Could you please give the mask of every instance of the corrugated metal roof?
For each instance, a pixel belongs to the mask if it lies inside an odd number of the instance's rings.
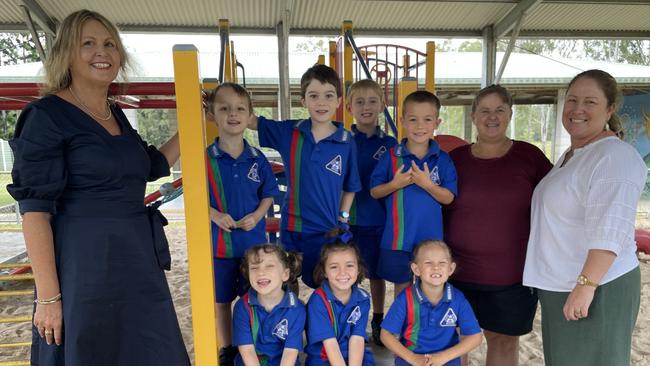
[[[71,12],[86,7],[100,12],[119,25],[121,29],[129,31],[214,32],[219,18],[229,18],[233,33],[243,32],[274,33],[276,24],[281,20],[285,8],[291,8],[291,27],[294,34],[320,33],[333,35],[339,32],[343,20],[353,20],[356,34],[455,36],[479,36],[484,27],[498,22],[518,5],[518,1],[510,0],[492,1],[472,0],[420,1],[388,0],[170,0],[95,0],[91,2],[83,0],[34,0],[51,17],[59,21]],[[522,26],[521,35],[556,36],[633,36],[641,38],[650,38],[650,1],[635,0],[621,1],[589,0],[546,0],[530,11]],[[1,0],[0,5],[0,30],[25,29],[20,8],[21,0]]]

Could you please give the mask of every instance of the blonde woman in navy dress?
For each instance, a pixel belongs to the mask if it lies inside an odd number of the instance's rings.
[[[21,113],[14,138],[10,143],[15,156],[13,183],[7,188],[20,205],[25,239],[35,278],[36,289],[31,358],[32,365],[190,365],[163,270],[170,265],[169,249],[162,228],[164,219],[157,210],[146,208],[143,203],[146,181],[169,175],[169,167],[180,157],[177,134],[158,150],[142,141],[119,108],[107,100],[109,86],[127,64],[127,55],[114,25],[98,13],[82,10],[70,15],[63,21],[45,64],[46,82],[43,98],[28,105]]]

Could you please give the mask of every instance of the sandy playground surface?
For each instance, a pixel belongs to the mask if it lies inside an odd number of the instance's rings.
[[[194,353],[186,251],[184,226],[180,224],[174,224],[166,229],[171,247],[173,261],[172,270],[167,275],[177,312],[184,339],[192,361]],[[632,365],[639,366],[650,366],[650,256],[640,255],[642,278],[642,290],[641,307],[634,334],[632,354]],[[533,332],[520,338],[520,365],[543,365],[543,357],[540,319],[538,310]],[[28,315],[32,312],[31,298],[27,297],[0,297],[0,317]],[[26,342],[30,340],[31,330],[29,323],[5,323],[0,326],[0,339],[2,343]],[[0,361],[19,360],[25,360],[29,358],[29,347],[19,348],[0,348]],[[484,341],[481,347],[470,354],[470,365],[477,366],[481,364],[485,354],[486,347]],[[3,289],[13,289],[30,288],[32,283],[22,283],[9,285],[0,283]],[[389,357],[376,357],[377,365],[388,365],[392,364]],[[311,291],[304,286],[300,297],[305,301]],[[393,299],[392,286],[388,287],[387,299]],[[650,227],[650,220],[639,220],[649,222],[638,226]]]

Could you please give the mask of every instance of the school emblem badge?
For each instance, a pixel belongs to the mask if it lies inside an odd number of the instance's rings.
[[[380,146],[378,150],[374,153],[373,157],[375,160],[379,160],[381,157],[387,150],[385,146]]]
[[[436,164],[430,171],[429,176],[432,182],[437,185],[440,185],[441,182],[439,176],[438,170],[438,166]]]
[[[247,175],[248,179],[258,183],[260,182],[260,178],[258,172],[258,164],[256,163],[254,163],[249,170],[248,174]]]
[[[359,306],[356,306],[351,313],[347,320],[347,323],[356,325],[358,321],[359,321],[361,317],[361,313],[360,308]]]
[[[325,168],[330,171],[340,176],[341,176],[342,172],[342,160],[341,155],[336,155],[330,162],[326,164]]]
[[[457,322],[457,317],[452,308],[448,308],[447,312],[445,314],[440,322],[440,326],[445,327],[455,327]]]
[[[285,317],[285,319],[283,319],[279,322],[275,326],[272,334],[279,338],[285,341],[288,335],[288,321]]]

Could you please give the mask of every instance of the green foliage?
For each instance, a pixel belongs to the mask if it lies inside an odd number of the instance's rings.
[[[39,61],[39,56],[34,42],[33,42],[30,34],[22,33],[0,33],[0,66],[9,65]],[[41,39],[42,45],[44,42],[44,38]]]
[[[0,111],[0,139],[7,140],[12,139],[14,134],[15,128],[17,121],[18,115],[16,111]]]
[[[147,143],[158,147],[165,143],[176,131],[177,127],[176,111],[168,109],[142,109],[137,111],[138,131],[140,135]]]

